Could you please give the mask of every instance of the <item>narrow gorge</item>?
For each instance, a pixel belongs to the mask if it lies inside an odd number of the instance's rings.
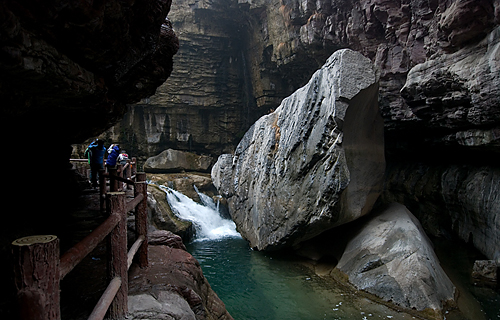
[[[496,269],[497,282],[488,282],[487,288],[497,296],[500,247],[500,0],[199,0],[91,1],[81,2],[0,0],[0,89],[6,189],[5,203],[13,204],[0,233],[4,298],[0,303],[0,316],[14,318],[10,242],[23,235],[57,233],[64,222],[75,227],[67,212],[81,203],[82,186],[67,159],[82,155],[89,141],[96,137],[119,144],[138,160],[151,178],[160,173],[200,171],[204,179],[175,177],[177,186],[201,180],[208,191],[220,193],[238,230],[253,250],[265,252],[291,252],[309,261],[317,273],[348,285],[380,303],[426,319],[445,319],[449,310],[455,310],[464,290],[439,263],[434,242],[454,240],[468,246]],[[171,253],[175,258],[173,269],[187,261],[188,269],[175,269],[180,274],[194,274],[187,290],[180,276],[171,277],[179,288],[167,294],[137,277],[136,281],[149,288],[163,300],[180,299],[181,311],[195,319],[232,318],[203,276],[200,267],[179,242],[193,236],[189,225],[181,230],[169,220],[168,206],[159,200],[165,193],[152,186],[150,192],[153,224],[177,233],[174,246],[151,249],[162,258]],[[463,309],[457,319],[474,319]],[[153,270],[166,271],[159,263]]]

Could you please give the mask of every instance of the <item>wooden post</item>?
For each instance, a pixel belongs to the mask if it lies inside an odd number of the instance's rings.
[[[130,158],[129,160],[128,158],[127,163],[127,169],[126,167],[124,178],[130,180],[131,176],[132,167]],[[131,185],[127,184],[126,186],[127,190],[129,190],[131,189]]]
[[[108,168],[110,183],[110,192],[116,192],[119,190],[118,187],[118,180],[117,180],[113,177],[117,176],[117,168]]]
[[[123,165],[118,163],[117,162],[116,168],[117,166],[117,174],[118,176],[123,178],[124,177],[123,174]]]
[[[133,157],[132,160],[133,165],[131,167],[131,176],[136,176],[137,170],[137,161],[136,157]]]
[[[120,221],[110,234],[108,237],[108,281],[110,281],[117,277],[121,278],[121,286],[118,290],[114,299],[109,308],[109,315],[110,319],[123,319],[128,311],[128,279],[127,256],[127,230],[126,223],[125,200],[125,192],[109,192],[107,199],[107,207],[110,213],[118,213],[121,217]]]
[[[59,260],[60,251],[59,246],[59,239],[53,235],[41,235],[37,236],[31,236],[18,239],[12,242],[13,248],[15,279],[20,310],[20,319],[25,320],[61,320],[60,307],[60,290],[59,285],[60,281]]]
[[[134,189],[134,196],[137,196],[139,194],[143,194],[143,199],[137,206],[135,212],[135,219],[136,239],[142,235],[145,239],[141,245],[136,256],[136,260],[141,268],[145,268],[148,267],[148,237],[147,235],[148,231],[147,208],[147,191],[146,174],[143,172],[136,174],[136,181]]]
[[[105,207],[106,196],[105,196],[107,192],[106,181],[106,179],[104,175],[105,170],[104,169],[100,169],[99,172],[99,181],[100,201],[100,209],[101,213],[104,213]]]

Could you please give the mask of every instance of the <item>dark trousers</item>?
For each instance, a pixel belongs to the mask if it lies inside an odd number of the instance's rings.
[[[90,178],[92,186],[93,187],[98,187],[99,171],[102,170],[103,170],[103,163],[91,163],[90,166],[91,171],[90,172]]]

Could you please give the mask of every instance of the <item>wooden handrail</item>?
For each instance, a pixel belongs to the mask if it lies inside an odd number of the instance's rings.
[[[143,235],[141,235],[134,243],[130,249],[127,256],[127,269],[129,269],[133,261],[133,259],[138,250],[142,244],[145,240],[145,236]]]
[[[114,277],[110,282],[105,291],[97,303],[89,317],[88,320],[103,320],[105,316],[108,309],[121,286],[122,282],[120,277]]]
[[[91,252],[95,249],[95,248],[111,231],[118,223],[121,217],[116,213],[110,215],[103,223],[81,241],[67,251],[60,259],[60,279],[62,279]]]
[[[59,282],[109,235],[112,244],[108,248],[108,256],[109,262],[108,277],[113,278],[89,317],[92,320],[102,320],[108,311],[111,318],[116,319],[123,319],[127,313],[128,295],[128,279],[127,272],[136,256],[140,268],[148,267],[147,246],[147,186],[145,173],[136,173],[138,181],[134,183],[134,199],[125,203],[125,192],[108,192],[106,198],[109,217],[91,233],[61,256],[59,252],[59,239],[55,236],[40,236],[32,237],[26,242],[23,237],[13,242],[14,250],[18,263],[15,267],[16,281],[19,296],[22,301],[21,306],[23,310],[27,310],[20,315],[22,320],[33,319],[34,315],[38,319],[60,320],[60,304]],[[136,219],[136,240],[127,253],[126,213],[135,209]],[[24,259],[25,255],[30,255],[31,259]],[[39,303],[42,301],[50,301],[51,303]],[[122,181],[126,179],[114,176]]]
[[[132,185],[134,184],[134,181],[124,178],[119,176],[111,175],[108,173],[104,173],[103,176],[111,178],[121,182],[126,183]]]
[[[138,194],[135,198],[127,203],[126,204],[126,208],[125,212],[128,212],[134,210],[140,202],[144,199],[144,195],[142,194]]]

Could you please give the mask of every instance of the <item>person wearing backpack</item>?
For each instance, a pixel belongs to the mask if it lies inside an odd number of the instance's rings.
[[[108,157],[106,162],[106,166],[109,168],[113,168],[116,167],[117,161],[117,159],[120,153],[120,148],[118,144],[114,144],[108,148]]]
[[[122,150],[117,159],[119,163],[123,166],[125,166],[126,165],[129,158],[128,159],[128,155],[125,150]],[[125,168],[123,172],[123,176],[124,178],[127,177],[126,172],[127,174],[127,170],[129,170],[129,168]]]
[[[103,170],[104,156],[106,150],[103,140],[97,139],[91,143],[88,147],[85,152],[85,156],[88,158],[88,162],[90,166],[90,180],[93,188],[98,187],[98,182],[99,174],[100,170]]]

